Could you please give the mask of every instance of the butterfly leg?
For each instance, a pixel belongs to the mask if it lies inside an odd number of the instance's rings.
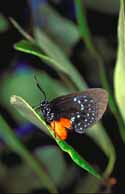
[[[55,139],[57,135],[56,136],[55,127],[55,122],[54,120],[54,126],[53,128]]]
[[[36,111],[39,111],[40,109],[40,105],[35,106],[31,107]]]
[[[52,121],[50,124],[51,127],[54,133],[55,139],[57,135],[56,134],[56,127],[55,129],[56,125],[55,127],[55,121]]]

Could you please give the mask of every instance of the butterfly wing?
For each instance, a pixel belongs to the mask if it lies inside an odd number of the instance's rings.
[[[84,133],[85,129],[88,128],[101,118],[106,109],[108,100],[108,96],[106,91],[102,89],[98,88],[93,88],[95,89],[88,89],[82,92],[78,92],[63,96],[55,98],[52,102],[51,100],[51,106],[54,113],[57,119],[57,120],[61,118],[67,118],[71,120],[72,122],[72,129],[79,133]]]

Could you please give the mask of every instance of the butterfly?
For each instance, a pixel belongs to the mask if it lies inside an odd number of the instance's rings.
[[[99,120],[100,120],[104,113],[107,107],[108,101],[108,94],[106,90],[99,88],[86,89],[85,91],[76,92],[66,95],[57,97],[51,101],[48,101],[45,93],[38,82],[38,81],[35,75],[34,77],[38,88],[42,93],[44,97],[44,98],[40,103],[35,109],[39,109],[41,112],[47,124],[49,124],[51,128],[54,132],[56,136],[62,140],[66,140],[68,136],[68,131],[74,131],[78,133],[82,134],[87,130],[85,129],[89,128]]]

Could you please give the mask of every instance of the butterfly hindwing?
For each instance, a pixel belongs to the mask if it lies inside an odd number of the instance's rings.
[[[62,117],[68,118],[71,120],[72,124],[72,129],[79,133],[84,133],[85,129],[88,128],[101,118],[106,108],[108,99],[105,90],[98,88],[94,88],[96,89],[89,89],[82,92],[78,92],[63,96],[55,98],[51,103],[52,109],[58,120],[59,119]]]

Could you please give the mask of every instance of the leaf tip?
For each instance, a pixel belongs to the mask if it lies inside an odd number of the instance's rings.
[[[17,100],[16,99],[16,95],[12,95],[10,98],[10,102],[11,104],[15,104]]]
[[[13,48],[16,50],[18,50],[17,45],[17,43],[15,43],[14,45],[13,43]]]

